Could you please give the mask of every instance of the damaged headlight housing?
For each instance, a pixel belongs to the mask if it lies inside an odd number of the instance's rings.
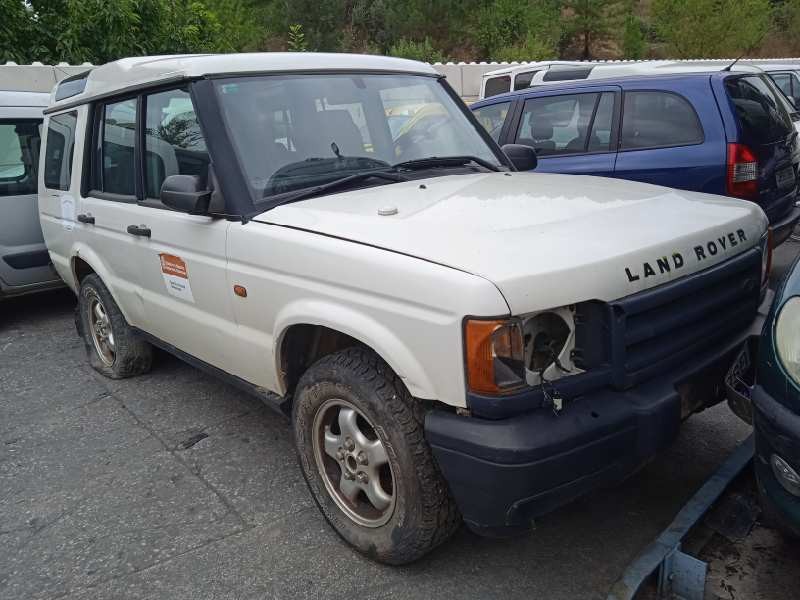
[[[533,386],[552,381],[577,371],[571,360],[571,352],[574,347],[574,309],[565,307],[517,318],[501,319],[466,319],[464,329],[466,370],[469,389],[476,393],[491,395],[507,394],[528,386]]]
[[[800,386],[800,297],[795,296],[787,300],[781,308],[775,323],[774,336],[776,353],[787,374],[796,384]]]

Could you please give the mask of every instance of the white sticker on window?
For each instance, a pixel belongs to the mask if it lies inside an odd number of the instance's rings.
[[[188,270],[185,262],[180,257],[160,252],[159,256],[161,264],[162,275],[166,286],[167,292],[171,295],[186,301],[194,303],[194,300],[188,278]]]
[[[61,216],[61,221],[63,229],[70,231],[73,230],[75,222],[75,202],[73,197],[68,194],[60,194]]]

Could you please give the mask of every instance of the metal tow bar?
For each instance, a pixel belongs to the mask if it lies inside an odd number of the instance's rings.
[[[629,565],[621,578],[615,582],[606,600],[633,600],[644,582],[654,573],[658,574],[658,599],[685,600],[703,600],[707,568],[708,564],[681,551],[681,541],[721,495],[727,487],[751,461],[754,453],[753,435],[751,435],[735,449],[718,470],[703,485],[680,511],[669,526]]]

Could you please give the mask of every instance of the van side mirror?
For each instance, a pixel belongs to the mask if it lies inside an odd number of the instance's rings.
[[[529,146],[520,144],[505,144],[501,148],[513,165],[518,171],[527,171],[535,169],[538,164],[538,159],[535,150]]]
[[[179,175],[167,176],[161,185],[160,196],[161,202],[165,205],[176,210],[193,214],[207,214],[212,193],[203,186],[201,179],[198,175]]]

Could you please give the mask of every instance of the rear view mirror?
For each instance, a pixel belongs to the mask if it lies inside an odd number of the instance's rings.
[[[211,191],[205,189],[199,176],[195,175],[169,175],[162,183],[160,194],[161,203],[176,210],[193,214],[207,214],[211,197]]]
[[[535,169],[538,164],[538,159],[535,150],[529,146],[520,144],[504,144],[502,149],[517,171],[527,171]]]

